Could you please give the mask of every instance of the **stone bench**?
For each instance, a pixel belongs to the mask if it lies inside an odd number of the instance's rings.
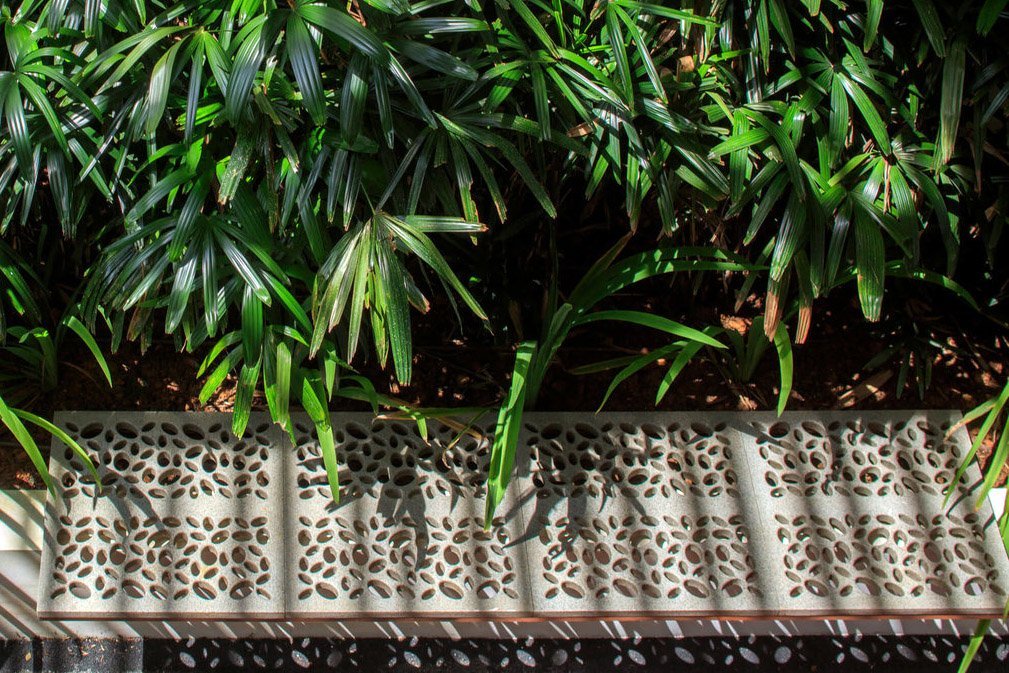
[[[254,415],[243,438],[232,437],[229,414],[85,412],[59,414],[56,421],[93,453],[105,488],[100,497],[90,476],[63,445],[54,446],[51,469],[64,497],[47,503],[37,614],[44,619],[226,619],[261,620],[404,619],[518,620],[998,617],[1007,601],[1009,562],[988,503],[974,511],[979,470],[972,465],[945,510],[942,496],[970,442],[964,429],[944,438],[957,412],[844,412],[744,413],[526,414],[515,476],[491,531],[483,531],[483,486],[490,447],[486,438],[431,422],[426,442],[411,422],[373,421],[371,414],[335,413],[343,500],[333,503],[309,419],[295,418],[295,441],[266,417]]]

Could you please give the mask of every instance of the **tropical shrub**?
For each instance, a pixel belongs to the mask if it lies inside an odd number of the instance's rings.
[[[743,377],[767,349],[762,344],[637,310],[594,306],[639,279],[674,272],[721,274],[741,295],[764,294],[762,325],[781,361],[783,407],[791,374],[791,346],[811,333],[817,299],[853,285],[866,320],[880,320],[889,277],[937,283],[997,316],[1006,274],[997,262],[1007,209],[1009,62],[996,34],[1006,25],[1005,0],[944,3],[933,0],[686,0],[659,3],[634,0],[350,0],[26,0],[0,8],[4,45],[0,59],[0,282],[0,333],[6,337],[6,358],[42,372],[55,355],[29,356],[26,343],[53,321],[113,350],[125,339],[148,345],[159,332],[202,357],[206,399],[231,375],[237,376],[234,426],[247,424],[255,391],[261,391],[275,420],[289,429],[291,404],[300,404],[317,424],[335,498],[337,460],[327,413],[334,395],[396,404],[353,370],[365,357],[387,366],[402,383],[413,377],[411,311],[443,307],[512,341],[496,279],[534,253],[544,259],[543,304],[524,313],[542,336],[518,351],[515,380],[501,410],[490,489],[498,496],[508,481],[510,423],[531,403],[567,333],[612,318],[659,329],[672,339],[659,356],[620,360],[615,386],[662,356],[674,358],[659,397],[702,346],[732,345]],[[599,263],[578,283],[557,273],[565,234],[579,231],[584,203],[606,203],[607,240]],[[605,250],[627,235],[637,247],[617,263],[623,244]],[[640,252],[643,237],[660,240],[652,252]]]

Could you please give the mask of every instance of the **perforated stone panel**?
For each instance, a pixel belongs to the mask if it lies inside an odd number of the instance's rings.
[[[343,498],[337,505],[331,499],[314,429],[307,418],[295,418],[293,439],[262,416],[254,417],[244,438],[230,437],[228,415],[160,414],[68,414],[57,419],[99,459],[104,493],[95,498],[95,486],[68,450],[54,451],[53,473],[64,487],[69,511],[49,503],[40,613],[64,617],[97,616],[328,619],[371,618],[688,618],[693,617],[998,615],[1005,604],[1009,564],[987,505],[973,510],[980,473],[972,466],[946,508],[943,495],[969,443],[965,430],[945,437],[959,414],[944,412],[790,413],[781,418],[762,413],[527,414],[522,425],[513,484],[491,530],[483,529],[484,486],[492,428],[429,423],[427,439],[412,422],[374,420],[370,414],[334,414]]]
[[[981,475],[973,464],[945,506],[944,495],[970,443],[965,429],[945,438],[960,414],[940,411],[923,413],[887,412],[788,414],[781,420],[765,414],[742,417],[741,431],[748,440],[752,481],[765,510],[772,515],[764,538],[773,542],[767,551],[783,570],[770,576],[783,606],[790,614],[849,614],[888,615],[936,613],[971,614],[1005,606],[1009,565],[988,504],[974,511]]]
[[[47,526],[42,565],[44,578],[38,602],[39,616],[69,618],[169,617],[187,615],[225,618],[280,617],[283,613],[283,509],[285,487],[280,456],[282,435],[265,415],[254,414],[243,437],[232,436],[228,414],[96,413],[67,413],[57,421],[94,457],[103,488],[99,495],[93,479],[70,449],[55,442],[50,466],[54,478],[62,487],[62,500],[47,503]]]
[[[503,504],[491,531],[483,530],[484,483],[490,451],[488,426],[466,429],[430,422],[426,441],[413,422],[373,421],[372,414],[341,414],[334,416],[338,457],[346,467],[341,470],[342,498],[338,506],[333,504],[314,428],[307,418],[295,419],[295,449],[288,455],[288,467],[297,495],[292,501],[288,548],[288,614],[295,618],[311,618],[322,614],[341,617],[413,615],[433,617],[491,615],[501,611],[533,611],[524,604],[528,597],[526,559],[518,540],[521,530],[512,499]]]
[[[726,414],[689,415],[652,413],[634,415],[528,414],[519,437],[530,472],[518,476],[518,491],[524,495],[520,517],[526,526],[527,555],[536,561],[530,571],[536,613],[592,616],[599,613],[696,615],[762,612],[770,603],[757,571],[758,558],[753,553],[751,525],[759,523],[748,482],[739,478],[748,474],[739,434]]]

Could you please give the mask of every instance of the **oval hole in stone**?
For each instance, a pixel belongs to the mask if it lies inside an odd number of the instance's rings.
[[[933,593],[940,596],[947,597],[952,593],[949,585],[945,582],[937,578],[931,578],[926,581],[929,587]]]
[[[645,423],[641,425],[641,431],[648,437],[653,440],[661,440],[665,438],[665,433],[663,429],[651,423]]]
[[[127,579],[123,581],[122,590],[128,596],[137,599],[143,598],[145,594],[143,587],[136,581]]]
[[[251,595],[253,588],[252,583],[247,580],[243,580],[234,584],[230,590],[229,595],[232,599],[243,599]]]
[[[368,587],[372,593],[383,599],[389,599],[392,595],[392,589],[385,583],[379,580],[370,580],[368,583]]]
[[[489,580],[479,585],[476,592],[479,598],[486,599],[494,598],[500,591],[500,584],[495,580]]]
[[[91,439],[100,435],[104,427],[99,423],[90,423],[80,430],[80,436],[84,439]]]
[[[446,580],[439,583],[438,587],[444,595],[455,600],[459,600],[463,598],[464,594],[463,590],[458,585],[450,581]]]
[[[369,434],[367,430],[360,425],[355,423],[349,423],[346,427],[347,434],[359,440],[364,440],[368,438]]]
[[[637,597],[638,593],[637,587],[629,581],[622,578],[613,579],[613,587],[620,593],[625,596],[632,598]]]
[[[69,584],[69,592],[76,597],[83,600],[90,598],[92,592],[91,589],[81,582],[76,581]]]
[[[783,422],[778,422],[771,425],[768,429],[768,434],[775,439],[781,439],[788,435],[789,431],[789,428],[787,424]]]
[[[686,579],[683,583],[685,589],[694,596],[700,598],[708,598],[710,594],[709,589],[702,583],[693,579]]]
[[[815,580],[806,580],[804,585],[807,590],[814,595],[820,597],[825,597],[829,596],[829,590],[826,585],[819,581]]]
[[[542,438],[546,440],[553,440],[559,438],[563,430],[560,424],[548,424],[540,429],[539,433]]]
[[[212,600],[217,597],[217,592],[211,584],[203,581],[197,581],[193,583],[193,593],[199,597],[206,600]]]
[[[184,435],[190,439],[200,441],[205,439],[205,433],[199,426],[187,423],[182,426],[182,431]]]

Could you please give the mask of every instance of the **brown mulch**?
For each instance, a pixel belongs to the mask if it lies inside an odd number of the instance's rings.
[[[899,363],[890,362],[871,372],[863,367],[883,346],[880,329],[866,323],[849,297],[818,310],[807,344],[795,346],[795,377],[789,409],[873,409],[948,408],[968,410],[994,394],[1004,381],[1005,346],[987,330],[965,327],[954,335],[939,335],[951,348],[934,354],[932,383],[921,400],[912,384],[898,398],[895,385]],[[197,378],[200,356],[177,352],[171,341],[157,342],[143,355],[135,344],[127,344],[109,359],[115,385],[111,390],[85,351],[68,348],[64,358],[75,365],[62,368],[60,389],[41,405],[46,413],[61,410],[231,410],[234,398],[234,379],[229,379],[204,406],[197,400],[203,381]],[[501,399],[513,364],[513,350],[480,333],[446,336],[444,325],[427,316],[417,319],[413,383],[400,387],[389,373],[372,362],[354,362],[381,390],[417,406],[492,406]],[[663,401],[655,408],[655,392],[666,368],[652,365],[625,382],[609,400],[606,410],[749,410],[774,408],[778,395],[778,371],[772,348],[768,350],[751,383],[738,383],[728,376],[711,352],[689,364]],[[591,411],[597,408],[616,370],[588,375],[572,375],[571,368],[616,356],[646,351],[665,343],[655,332],[611,326],[573,334],[545,383],[536,406],[539,410]],[[7,439],[0,447],[0,488],[38,488],[41,482],[23,451]],[[731,307],[706,307],[696,324],[719,319],[727,327],[745,329],[751,317],[759,312],[759,298],[736,314]],[[368,408],[357,402],[333,399],[333,410]],[[263,399],[255,399],[256,407],[266,409]],[[966,334],[980,335],[967,342]],[[665,307],[654,307],[666,316]]]

